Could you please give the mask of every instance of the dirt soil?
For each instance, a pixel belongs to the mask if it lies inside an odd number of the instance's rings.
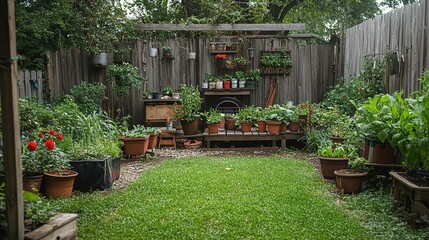
[[[257,155],[264,156],[268,156],[272,154],[279,154],[286,158],[301,159],[313,163],[320,173],[320,164],[316,157],[312,156],[306,152],[299,150],[293,150],[277,151],[271,152],[254,150],[244,151],[239,151],[232,149],[231,151],[221,150],[213,150],[197,149],[195,150],[181,149],[163,148],[156,150],[156,153],[148,154],[146,158],[140,159],[135,159],[123,160],[121,164],[121,171],[120,178],[113,183],[112,190],[118,190],[126,187],[133,182],[145,171],[154,167],[167,160],[195,156],[253,156]]]

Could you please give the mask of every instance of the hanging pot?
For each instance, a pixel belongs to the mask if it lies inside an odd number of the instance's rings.
[[[195,60],[196,58],[196,52],[189,52],[188,57],[189,60]]]
[[[100,67],[106,67],[108,64],[108,53],[97,53],[99,54],[94,54],[92,57],[92,62],[93,66]]]
[[[158,49],[156,48],[150,48],[150,55],[149,53],[150,57],[156,57],[157,55]]]

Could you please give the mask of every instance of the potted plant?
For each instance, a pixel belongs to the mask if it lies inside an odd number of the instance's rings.
[[[257,107],[256,110],[257,110],[256,115],[257,121],[256,121],[258,128],[258,132],[261,133],[265,133],[266,131],[266,113],[264,109],[260,107]]]
[[[224,89],[229,89],[231,88],[231,84],[232,76],[228,74],[224,75],[223,79],[223,83]]]
[[[131,156],[135,156],[144,155],[146,152],[148,148],[149,144],[149,135],[144,125],[134,125],[133,128],[122,134],[125,136],[120,139],[124,142],[124,154]]]
[[[287,121],[286,116],[290,110],[278,104],[275,104],[265,109],[266,124],[268,128],[268,132],[271,134],[275,135],[279,134],[280,130],[280,127],[283,121]]]
[[[236,77],[239,83],[239,88],[245,88],[246,80],[246,76],[244,72],[242,71],[237,71],[235,74]]]
[[[230,60],[226,60],[225,62],[225,66],[226,68],[231,70],[235,68],[235,63],[234,61],[229,59]]]
[[[170,46],[163,46],[162,49],[163,53],[163,57],[166,59],[173,59],[172,52],[172,50]]]
[[[246,58],[242,56],[235,58],[235,60],[234,60],[239,69],[244,70],[245,70],[250,62],[249,59]]]
[[[160,133],[160,129],[155,127],[147,127],[146,130],[147,133],[149,133],[149,140],[148,149],[155,149],[157,145],[158,141],[159,133]]]
[[[210,108],[210,110],[202,114],[205,117],[209,134],[216,134],[218,131],[219,127],[219,123],[220,123],[222,119],[222,115],[216,109],[212,108]]]
[[[181,123],[185,135],[195,135],[198,131],[198,120],[200,116],[200,111],[202,103],[202,99],[200,95],[200,92],[197,87],[191,86],[187,86],[183,84],[181,86],[181,93],[180,98],[181,106],[175,105],[173,109],[175,117],[175,119],[180,119]]]
[[[169,85],[165,86],[162,90],[164,95],[170,96],[171,97],[173,95],[174,91],[173,87]]]
[[[211,74],[207,72],[204,74],[206,74],[206,78],[208,82],[209,86],[209,89],[215,89],[216,87],[216,82],[218,81],[218,77]]]
[[[128,63],[117,64],[109,65],[107,69],[107,75],[109,78],[109,83],[113,84],[112,90],[115,95],[121,96],[128,95],[131,88],[141,89],[142,80],[144,80],[139,71],[137,67],[135,67]]]
[[[153,99],[153,91],[151,89],[147,89],[143,92],[143,96],[148,99]]]
[[[335,179],[334,171],[341,169],[348,169],[349,153],[350,155],[349,147],[344,145],[338,145],[334,150],[331,145],[326,145],[322,147],[317,151],[321,167],[321,172],[323,177],[327,179]]]
[[[260,80],[260,70],[258,69],[252,69],[245,75],[246,79],[245,87],[250,88],[254,89],[255,87],[256,82]]]
[[[366,175],[368,175],[366,163],[367,163],[367,160],[361,157],[354,156],[349,162],[351,168],[335,170],[334,173],[336,177],[336,184],[339,190],[344,193],[358,193],[362,191],[363,180]]]
[[[236,126],[236,118],[235,114],[227,114],[225,115],[227,130],[235,130]]]
[[[227,55],[225,54],[216,54],[215,58],[216,58],[218,65],[218,66],[220,69],[224,69],[225,67],[225,60]]]
[[[71,168],[68,156],[57,146],[56,142],[63,140],[64,136],[60,133],[57,133],[52,129],[47,132],[39,132],[37,140],[30,141],[27,145],[28,152],[26,154],[25,158],[38,159],[40,160],[44,174],[43,178],[44,190],[44,194],[50,198],[57,198],[71,196],[73,188],[74,180],[78,173],[69,169]]]
[[[242,108],[240,109],[237,115],[236,125],[240,125],[241,129],[241,130],[243,133],[248,132],[250,132],[253,124],[256,120],[256,107],[252,106],[248,106],[244,108]]]
[[[290,112],[289,119],[289,130],[292,132],[297,132],[299,131],[301,126],[299,120],[299,114],[297,110],[296,106],[293,106],[293,107]]]

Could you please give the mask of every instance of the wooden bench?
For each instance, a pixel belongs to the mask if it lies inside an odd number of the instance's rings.
[[[209,134],[206,128],[203,135],[207,148],[211,148],[211,142],[224,142],[239,141],[243,142],[250,141],[271,141],[273,147],[277,147],[277,141],[280,140],[282,149],[286,148],[286,140],[298,140],[303,136],[303,132],[291,132],[287,131],[278,135],[272,135],[265,132],[260,134],[254,127],[250,132],[244,133],[239,130],[230,130],[220,131],[216,134]]]

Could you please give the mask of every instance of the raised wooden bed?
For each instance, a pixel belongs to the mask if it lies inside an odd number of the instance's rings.
[[[203,135],[207,148],[211,148],[211,142],[223,142],[240,141],[244,142],[249,141],[271,141],[272,147],[276,147],[277,141],[280,140],[281,142],[281,148],[286,148],[286,140],[298,140],[303,136],[303,132],[290,132],[288,131],[284,133],[280,133],[279,135],[271,135],[267,133],[259,133],[254,127],[251,132],[243,133],[239,130],[229,130],[221,131],[216,134],[208,134],[207,128]]]
[[[391,172],[389,173],[392,177],[393,181],[393,194],[394,200],[401,200],[401,195],[405,195],[406,197],[404,204],[407,206],[408,201],[411,204],[410,209],[410,224],[414,226],[419,219],[419,215],[424,215],[429,216],[429,187],[420,187],[409,181],[403,176],[406,172]]]
[[[54,216],[45,224],[31,232],[25,234],[24,239],[29,240],[50,240],[54,239],[71,240],[77,238],[77,228],[76,223],[78,215],[76,214],[61,213]]]

